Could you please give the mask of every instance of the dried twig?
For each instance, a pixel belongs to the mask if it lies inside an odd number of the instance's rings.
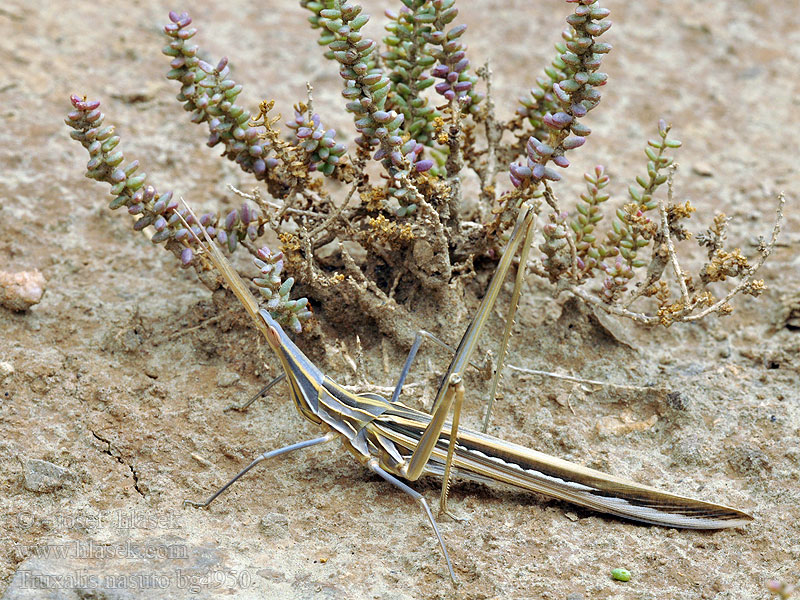
[[[779,236],[781,225],[783,218],[783,208],[785,204],[785,198],[782,192],[778,197],[778,206],[776,212],[776,218],[770,241],[765,244],[762,236],[759,245],[760,256],[757,262],[741,280],[738,285],[719,301],[696,314],[683,317],[679,320],[686,321],[692,321],[700,319],[709,314],[718,310],[739,293],[749,284],[753,276],[761,267],[772,252]]]
[[[458,98],[454,97],[450,102],[449,110],[451,117],[451,123],[447,135],[447,142],[449,153],[445,165],[447,180],[450,190],[448,203],[449,209],[449,219],[453,221],[457,220],[462,201],[460,172],[463,168],[463,156],[461,146],[461,111]]]
[[[490,206],[494,205],[496,197],[495,189],[497,170],[497,147],[501,140],[503,133],[503,125],[497,122],[495,112],[495,106],[492,87],[492,73],[488,60],[483,66],[477,70],[477,75],[484,80],[486,87],[486,116],[484,125],[487,144],[486,153],[486,161],[484,167],[479,174],[481,178],[481,189],[482,199]]]
[[[680,266],[675,249],[671,234],[664,200],[659,198],[658,205],[661,221],[661,231],[663,238],[671,262],[680,288],[683,305],[688,308],[690,304],[689,292],[687,288],[684,274]],[[673,175],[678,165],[674,164],[670,166],[668,181],[668,198],[672,202],[673,194]]]
[[[626,318],[645,325],[655,325],[659,323],[658,317],[648,315],[643,313],[637,313],[613,304],[609,304],[602,301],[577,285],[566,288],[568,292],[573,294],[590,304],[599,308],[607,313]]]
[[[245,199],[252,201],[260,206],[268,206],[276,210],[280,210],[285,207],[277,203],[266,200],[261,197],[260,190],[254,189],[252,193],[247,193],[228,183],[227,188],[237,195]],[[313,218],[323,219],[329,216],[318,212],[294,208],[289,207],[286,211],[289,214]]]
[[[349,203],[354,194],[362,182],[362,173],[363,165],[360,165],[357,169],[357,173],[356,178],[341,205],[323,222],[306,234],[309,239],[311,239],[322,231],[330,227],[333,222],[340,218],[343,212]]]
[[[219,314],[215,316],[207,319],[195,326],[180,329],[171,335],[167,339],[170,341],[174,340],[184,335],[203,328],[211,324],[218,322],[224,315]]]
[[[508,365],[509,369],[525,374],[545,376],[548,377],[577,383],[616,388],[619,389],[633,391],[643,391],[652,390],[655,388],[648,386],[640,386],[625,384],[620,384],[604,381],[581,378],[545,371],[523,368],[512,365]]]

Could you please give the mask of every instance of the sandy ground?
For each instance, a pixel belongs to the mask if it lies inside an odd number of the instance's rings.
[[[244,598],[638,598],[767,598],[766,580],[800,581],[799,331],[789,325],[791,295],[800,293],[797,141],[800,137],[800,17],[791,2],[611,1],[613,51],[603,68],[611,74],[602,105],[588,120],[595,133],[575,159],[561,198],[580,193],[582,171],[599,162],[608,165],[619,201],[631,177],[643,170],[642,146],[661,115],[672,122],[681,141],[678,200],[691,199],[705,223],[715,209],[733,217],[729,239],[752,256],[755,236],[770,232],[776,193],[787,192],[787,218],[780,246],[761,274],[770,288],[761,300],[738,300],[733,317],[648,332],[596,317],[576,304],[553,300],[547,287],[533,277],[525,291],[511,354],[512,364],[667,390],[626,392],[508,376],[491,432],[541,450],[674,491],[736,506],[755,515],[751,526],[713,534],[634,525],[528,494],[467,484],[453,486],[453,507],[470,521],[440,523],[462,585],[452,588],[430,530],[412,501],[369,474],[338,447],[314,449],[275,461],[245,479],[207,511],[183,511],[182,499],[204,497],[257,453],[314,436],[280,390],[245,414],[223,411],[278,371],[251,330],[229,315],[197,328],[215,313],[206,290],[142,235],[132,235],[128,216],[107,210],[107,188],[81,177],[86,156],[62,123],[73,92],[102,100],[108,121],[117,124],[127,155],[139,159],[161,189],[171,188],[200,205],[234,205],[227,183],[248,189],[252,182],[208,148],[174,100],[175,84],[166,80],[160,28],[173,5],[155,0],[98,2],[6,2],[0,10],[0,269],[14,271],[39,268],[50,282],[43,301],[26,314],[0,309],[0,537],[0,588],[7,598],[165,598],[234,596]],[[215,56],[230,55],[247,105],[272,96],[285,116],[312,80],[319,112],[352,140],[334,68],[324,62],[295,2],[192,2],[199,43]],[[494,0],[461,3],[474,63],[492,59],[499,110],[505,115],[549,59],[568,5]],[[304,343],[310,354],[343,383],[357,383],[337,340],[353,348],[355,335],[327,328],[322,306],[320,335]],[[368,380],[389,386],[402,361],[402,350],[361,328]],[[447,357],[432,350],[415,379],[422,382],[406,400],[418,406],[429,396]],[[48,461],[66,469],[59,490],[37,492],[29,477],[43,467],[29,459]],[[467,423],[477,423],[485,383],[471,376]],[[617,566],[633,573],[629,583],[614,582],[608,573]],[[438,482],[425,480],[416,485],[433,503]],[[688,247],[688,266],[698,266],[702,254]],[[385,2],[367,9],[380,21]],[[459,327],[439,332],[457,342]]]

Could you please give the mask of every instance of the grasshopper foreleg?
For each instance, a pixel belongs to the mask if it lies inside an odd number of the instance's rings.
[[[456,516],[447,509],[447,502],[450,486],[453,457],[458,438],[457,437],[460,419],[460,415],[465,393],[463,382],[460,377],[454,377],[452,383],[455,386],[454,395],[453,415],[447,457],[445,463],[441,493],[440,498],[440,515],[444,514],[457,521],[461,522],[466,520],[466,518]]]
[[[242,412],[246,410],[257,400],[262,397],[265,397],[269,390],[277,384],[286,379],[286,374],[284,373],[276,377],[266,384],[263,388],[244,403],[240,405],[232,405],[226,408],[225,411],[234,410]]]
[[[367,467],[386,481],[392,484],[409,495],[421,506],[433,529],[438,541],[444,557],[446,561],[450,576],[454,584],[458,582],[452,567],[451,562],[442,537],[425,498],[419,493],[380,467],[378,459],[374,458],[367,461]]]
[[[418,330],[411,348],[402,369],[392,396],[391,401],[393,403],[398,402],[401,391],[411,367],[411,365],[424,339],[429,339],[449,351],[450,353],[455,354],[456,350],[436,336],[425,330]],[[472,361],[468,364],[481,371],[481,366]]]

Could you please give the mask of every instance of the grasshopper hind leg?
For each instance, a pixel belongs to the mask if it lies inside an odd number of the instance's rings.
[[[376,458],[368,460],[367,467],[386,481],[392,484],[412,497],[421,507],[431,525],[437,539],[446,562],[451,579],[454,584],[458,583],[447,551],[444,542],[425,497],[380,467]]]

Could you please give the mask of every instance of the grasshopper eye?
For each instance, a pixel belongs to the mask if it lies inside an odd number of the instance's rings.
[[[277,348],[281,346],[281,341],[280,336],[277,330],[273,326],[268,326],[268,341],[273,347]]]

